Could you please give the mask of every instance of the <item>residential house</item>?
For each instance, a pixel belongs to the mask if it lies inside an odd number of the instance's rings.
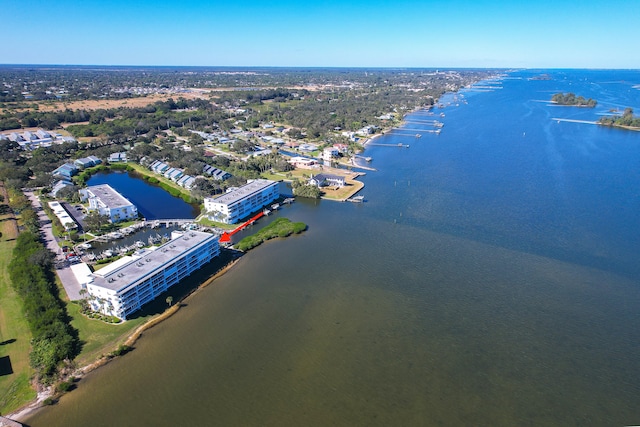
[[[291,157],[288,161],[289,163],[295,167],[298,167],[309,168],[313,166],[318,164],[317,160],[315,159],[298,156],[294,156],[296,157]]]
[[[73,187],[74,185],[72,182],[66,179],[61,179],[54,183],[51,191],[50,194],[52,197],[56,197],[59,191],[64,188],[69,187]]]
[[[101,160],[95,156],[88,156],[90,157],[81,158],[74,161],[74,164],[80,168],[83,169],[97,165],[103,162]]]
[[[231,174],[227,172],[214,167],[210,165],[205,165],[203,168],[203,172],[207,174],[212,176],[214,179],[218,180],[223,181],[233,176]]]
[[[71,179],[71,177],[78,173],[78,168],[72,163],[65,163],[53,171],[52,174],[53,176],[58,177],[69,180]]]
[[[318,187],[333,186],[340,187],[344,187],[345,183],[345,177],[343,176],[328,174],[318,174],[311,177],[308,182],[310,184]]]
[[[118,153],[113,153],[109,155],[108,162],[110,163],[127,162],[127,156],[126,152],[116,152]]]

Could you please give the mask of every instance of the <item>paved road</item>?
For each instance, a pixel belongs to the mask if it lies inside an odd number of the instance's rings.
[[[39,218],[41,230],[45,244],[49,250],[56,254],[55,264],[61,268],[56,268],[56,272],[62,283],[69,299],[72,300],[77,300],[81,299],[80,293],[81,286],[73,274],[57,241],[53,234],[51,221],[47,216],[43,209],[39,198],[31,191],[25,191],[25,195],[29,198]]]

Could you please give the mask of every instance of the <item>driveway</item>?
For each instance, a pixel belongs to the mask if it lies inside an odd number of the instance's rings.
[[[31,191],[24,191],[24,193],[30,200],[38,216],[40,224],[40,228],[44,242],[47,248],[56,255],[55,260],[56,272],[70,300],[77,300],[81,299],[80,293],[81,287],[70,268],[69,264],[66,260],[64,254],[52,232],[52,222],[47,216],[38,197]]]

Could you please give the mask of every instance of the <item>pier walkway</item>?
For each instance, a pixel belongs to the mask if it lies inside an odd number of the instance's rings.
[[[589,124],[596,125],[599,123],[595,121],[578,120],[574,119],[554,118],[552,118],[552,120],[555,120],[559,122],[567,122],[576,123]]]

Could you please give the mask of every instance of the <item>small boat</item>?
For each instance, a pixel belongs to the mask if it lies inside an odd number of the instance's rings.
[[[276,204],[271,205],[271,209],[274,210],[278,210],[280,206],[278,203],[274,203]]]
[[[113,251],[112,251],[108,249],[104,251],[102,252],[104,253],[102,253],[105,258],[109,258],[113,256]]]
[[[83,243],[78,245],[78,248],[85,250],[93,248],[91,247],[93,246],[89,243]]]
[[[135,242],[135,246],[138,248],[142,248],[144,247],[144,243],[141,241],[139,240]]]

